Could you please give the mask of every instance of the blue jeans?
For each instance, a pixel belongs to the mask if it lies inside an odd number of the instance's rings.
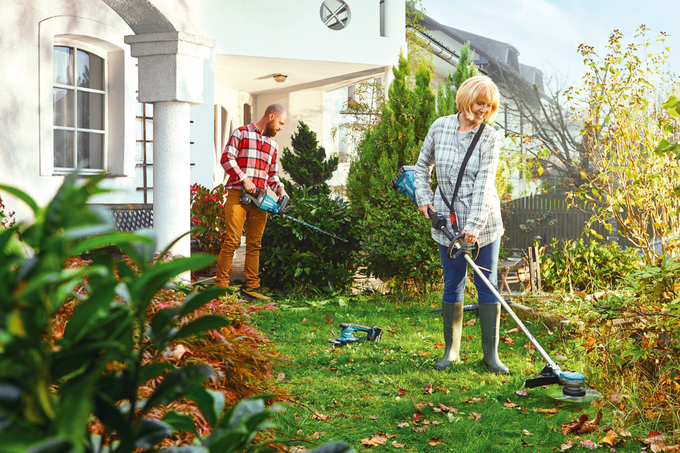
[[[446,303],[459,303],[464,301],[464,293],[467,274],[467,262],[462,255],[453,260],[449,259],[447,255],[448,248],[439,244],[439,253],[443,268],[444,286],[442,301]],[[497,290],[497,271],[500,242],[500,238],[490,244],[480,248],[478,258],[474,261],[478,266],[490,270],[490,272],[482,270],[483,273]],[[479,303],[498,303],[497,299],[475,272],[474,279],[474,283],[477,289]]]

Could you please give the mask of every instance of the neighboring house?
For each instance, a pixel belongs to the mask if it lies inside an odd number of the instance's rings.
[[[0,134],[0,183],[15,186],[44,206],[54,195],[67,174],[80,166],[82,174],[105,173],[104,186],[117,191],[97,197],[96,203],[112,206],[131,204],[149,208],[153,203],[153,219],[162,247],[189,229],[189,185],[194,182],[210,187],[225,180],[218,159],[233,128],[258,120],[269,103],[282,103],[290,113],[286,127],[275,137],[282,148],[288,145],[300,119],[308,123],[331,153],[342,145],[330,139],[330,129],[340,122],[339,112],[350,85],[380,77],[388,81],[401,49],[405,48],[405,0],[297,0],[293,2],[222,0],[24,0],[0,2],[0,87],[0,117],[4,125]],[[30,219],[30,212],[20,201],[3,193],[3,199],[20,221]],[[190,253],[189,240],[184,238],[172,250],[184,256]]]

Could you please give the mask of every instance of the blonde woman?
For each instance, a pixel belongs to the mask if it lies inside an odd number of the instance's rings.
[[[427,208],[444,214],[450,211],[447,206],[451,201],[464,158],[480,128],[483,129],[461,176],[460,187],[452,206],[456,215],[457,223],[465,237],[462,241],[471,245],[478,241],[480,249],[476,262],[493,285],[497,287],[497,268],[500,239],[504,232],[501,217],[499,198],[495,186],[495,180],[499,159],[500,136],[493,127],[482,125],[485,120],[492,122],[498,113],[499,103],[499,90],[491,79],[485,76],[477,76],[468,79],[459,88],[456,95],[456,103],[459,113],[437,119],[430,128],[421,150],[415,171],[415,195],[419,209],[428,220]],[[463,299],[468,265],[462,255],[454,260],[448,259],[447,252],[450,242],[441,230],[432,229],[432,237],[438,244],[443,269],[444,285],[442,304],[445,345],[444,357],[434,367],[443,370],[451,363],[460,362],[460,345],[463,316]],[[475,284],[478,292],[479,318],[482,336],[483,361],[492,373],[509,373],[508,368],[499,360],[497,350],[499,339],[500,306],[494,295],[475,274]],[[439,189],[434,193],[430,190],[431,172],[435,165]],[[445,215],[449,229],[452,229],[449,216]]]

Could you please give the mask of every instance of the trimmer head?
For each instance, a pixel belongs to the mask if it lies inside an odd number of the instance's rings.
[[[550,365],[546,365],[542,371],[536,376],[525,381],[525,388],[533,388],[546,385],[556,384],[560,384],[564,386],[562,390],[563,399],[567,399],[573,401],[584,401],[587,394],[585,387],[585,376],[579,373],[568,371],[559,371],[557,375]]]

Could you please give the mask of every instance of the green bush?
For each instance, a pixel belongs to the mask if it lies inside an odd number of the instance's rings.
[[[359,230],[357,219],[350,211],[347,204],[340,198],[331,198],[323,194],[310,194],[308,188],[298,191],[298,198],[291,201],[293,207],[287,214],[348,240],[347,243],[327,235],[294,221],[281,216],[270,216],[262,239],[261,260],[261,276],[268,287],[279,290],[289,291],[316,292],[342,290],[352,285],[355,268],[355,261]]]
[[[200,249],[205,252],[213,254],[218,254],[221,248],[225,233],[225,187],[221,184],[211,190],[194,183],[191,187],[191,219],[192,225],[199,228],[191,236],[197,243]]]
[[[587,246],[582,238],[576,241],[568,240],[560,244],[554,239],[552,243],[552,254],[541,254],[541,278],[543,291],[553,291],[559,289],[570,291],[577,290],[591,292],[614,287],[623,279],[640,266],[640,260],[634,249],[623,249],[615,242],[604,244],[592,239]]]
[[[389,284],[393,290],[404,291],[411,293],[423,293],[442,283],[442,271],[437,245],[431,237],[430,221],[424,218],[420,212],[408,198],[395,192],[387,192],[383,197],[383,208],[367,208],[366,220],[362,222],[362,264],[370,274]]]

